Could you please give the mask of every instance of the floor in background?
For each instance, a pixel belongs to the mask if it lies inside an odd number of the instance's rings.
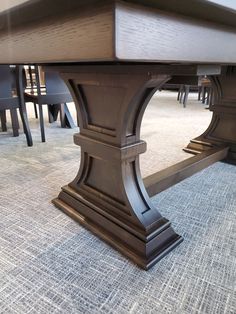
[[[197,93],[190,94],[189,100],[187,104],[187,108],[183,108],[183,106],[176,101],[176,92],[163,92],[157,93],[148,106],[144,115],[141,132],[141,138],[145,140],[148,144],[146,153],[141,155],[140,159],[141,165],[141,170],[144,177],[164,168],[191,156],[182,150],[189,142],[189,140],[201,135],[205,131],[211,120],[212,114],[210,111],[205,109],[206,107],[197,101]]]
[[[34,142],[33,148],[27,148],[23,134],[18,138],[12,138],[9,133],[0,135],[0,158],[1,162],[0,199],[0,313],[15,313],[19,314],[32,313],[123,313],[156,314],[172,313],[185,314],[193,313],[236,314],[236,167],[228,164],[217,163],[201,172],[152,198],[154,204],[166,218],[170,219],[176,231],[184,237],[185,241],[147,272],[141,270],[117,252],[101,241],[54,207],[50,202],[57,194],[61,186],[73,179],[78,169],[79,158],[79,148],[72,143],[72,134],[76,131],[59,128],[57,123],[46,126],[47,143],[41,143],[38,125],[32,116],[30,120]],[[162,92],[159,97],[154,97],[147,110],[143,121],[142,136],[149,144],[149,149],[141,158],[142,174],[146,175],[188,157],[181,149],[189,140],[204,131],[210,120],[210,113],[192,96],[185,110],[175,100],[176,94]]]

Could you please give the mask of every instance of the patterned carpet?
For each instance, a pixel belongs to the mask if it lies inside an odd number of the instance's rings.
[[[0,203],[0,313],[8,314],[43,313],[89,313],[180,314],[200,313],[215,314],[232,314],[236,312],[236,167],[228,164],[217,163],[192,177],[152,198],[153,202],[163,215],[171,220],[176,231],[184,237],[185,241],[147,272],[140,269],[53,206],[50,202],[57,194],[61,186],[69,182],[77,172],[79,160],[79,148],[73,145],[72,138],[74,131],[59,128],[57,123],[46,127],[47,143],[40,143],[38,124],[31,118],[32,131],[35,145],[31,148],[26,147],[23,134],[18,138],[10,138],[10,133],[0,134],[0,158],[1,162]],[[157,165],[162,167],[181,158],[188,158],[180,149],[184,138],[192,137],[197,130],[192,127],[193,111],[199,111],[198,124],[204,129],[209,118],[209,112],[200,107],[198,103],[191,99],[185,111],[174,101],[173,95],[166,94],[158,102],[155,98],[148,108],[143,126],[143,136],[152,147],[142,158],[142,172],[146,175]],[[158,132],[163,122],[169,119],[175,133],[180,118],[177,114],[186,119],[185,132],[178,126],[178,138],[172,155],[166,149],[166,139],[158,138],[158,147],[152,144],[152,135],[148,136],[155,123]],[[156,121],[147,118],[152,117],[156,111]],[[157,151],[161,152],[160,157],[156,156]],[[166,137],[173,138],[169,132]]]

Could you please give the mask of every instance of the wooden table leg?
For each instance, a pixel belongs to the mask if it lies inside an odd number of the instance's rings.
[[[146,191],[140,174],[139,163],[139,154],[146,151],[146,143],[140,140],[140,127],[143,114],[148,102],[156,90],[160,88],[170,77],[166,75],[152,75],[148,72],[132,74],[124,68],[118,71],[116,66],[110,66],[107,72],[90,66],[77,73],[73,67],[69,73],[68,66],[66,72],[61,74],[71,90],[79,115],[80,123],[80,133],[76,134],[74,138],[76,144],[81,146],[81,162],[79,172],[73,182],[63,188],[57,199],[54,200],[54,204],[96,234],[116,248],[144,269],[148,269],[181,242],[182,238],[174,232],[169,221],[163,217],[152,204]]]
[[[215,146],[219,146],[223,144],[229,146],[228,156],[226,157],[226,161],[236,163],[236,67],[228,67],[224,74],[220,76],[212,76],[211,81],[213,86],[214,96],[214,103],[210,107],[210,109],[213,113],[212,120],[208,128],[202,135],[191,141],[186,150],[191,152],[201,152],[210,149]]]

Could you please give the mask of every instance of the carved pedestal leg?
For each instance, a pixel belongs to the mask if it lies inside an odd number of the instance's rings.
[[[107,72],[104,68],[100,70],[90,67],[78,67],[78,71],[74,68],[61,70],[61,75],[67,83],[71,91],[79,113],[80,133],[75,135],[75,143],[81,146],[81,163],[79,173],[73,182],[64,187],[54,203],[61,209],[119,250],[144,269],[148,269],[173,248],[182,241],[181,237],[175,233],[167,219],[163,218],[159,212],[154,208],[144,187],[139,170],[139,154],[146,151],[146,143],[140,140],[140,125],[144,111],[151,97],[157,89],[170,78],[166,75],[152,75],[148,72],[130,74],[125,68],[117,70],[117,66],[110,66]]]
[[[214,146],[229,146],[229,152],[226,161],[236,163],[236,72],[235,68],[229,67],[224,75],[211,77],[211,81],[213,86],[214,94],[214,103],[210,107],[210,109],[213,113],[212,120],[208,128],[202,135],[191,141],[187,148],[192,151],[201,152],[210,148]]]

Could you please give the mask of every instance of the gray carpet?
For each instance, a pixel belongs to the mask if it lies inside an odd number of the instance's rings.
[[[63,130],[56,124],[46,127],[47,143],[40,143],[39,132],[32,118],[31,122],[35,144],[33,148],[26,147],[23,134],[18,138],[12,138],[9,133],[0,134],[0,158],[1,162],[0,199],[0,313],[15,313],[19,314],[32,313],[133,313],[137,314],[154,313],[176,313],[180,314],[199,313],[220,314],[236,312],[236,167],[228,164],[217,163],[192,177],[152,198],[155,205],[165,217],[171,220],[176,231],[184,237],[185,241],[147,272],[141,270],[117,252],[101,241],[53,206],[49,201],[57,195],[61,186],[72,180],[78,168],[79,156],[79,148],[73,145],[72,138],[73,130]],[[164,155],[155,159],[155,147],[151,147],[153,164],[165,164]],[[175,104],[170,96],[164,99],[169,105],[164,112],[172,111]],[[165,140],[158,139],[159,149],[164,152]],[[147,174],[152,168],[144,157],[142,167],[145,174],[145,165],[149,164]],[[189,108],[181,114],[193,117],[189,112],[193,104],[190,100]],[[153,102],[150,110],[154,110],[157,103]],[[147,119],[144,123],[144,134],[148,124]],[[173,153],[173,161],[179,157]]]

